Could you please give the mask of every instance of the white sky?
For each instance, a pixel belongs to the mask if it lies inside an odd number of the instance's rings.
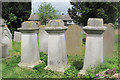
[[[55,8],[56,9],[60,11],[61,13],[65,13],[66,15],[68,8],[70,8],[71,7],[70,2],[69,0],[32,0],[32,13],[31,14],[35,13],[37,10],[39,6],[42,2],[48,2],[49,3],[50,2]]]

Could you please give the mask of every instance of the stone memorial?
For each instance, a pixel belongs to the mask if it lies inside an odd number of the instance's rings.
[[[0,17],[0,42],[2,42],[3,37],[2,33],[3,35],[3,27],[5,26],[5,22],[4,24],[5,20]]]
[[[84,60],[84,64],[83,68],[80,72],[79,74],[78,72],[78,76],[83,75],[87,74],[86,73],[86,70],[90,68],[93,68],[99,64],[103,62],[103,32],[105,31],[106,27],[103,26],[103,19],[99,18],[89,18],[88,20],[88,24],[87,24],[88,26],[83,27],[84,31],[87,33],[86,42],[85,56]]]
[[[14,41],[17,42],[21,42],[21,32],[15,31],[14,32]]]
[[[64,22],[61,20],[50,20],[45,29],[49,35],[48,40],[48,62],[47,67],[44,68],[50,70],[51,70],[59,72],[64,73],[65,69],[66,69],[70,66],[67,64],[67,57],[66,48],[65,35],[64,33],[67,29],[68,28],[64,26]]]
[[[67,54],[74,55],[82,55],[82,34],[83,30],[82,29],[80,26],[73,24],[75,25],[72,25],[68,26],[68,28],[65,33],[66,44]]]
[[[8,49],[12,49],[12,35],[9,29],[8,28],[7,26],[6,28],[5,20],[1,18],[0,19],[0,42],[8,45]]]
[[[22,27],[18,29],[21,33],[21,62],[17,65],[24,68],[33,68],[34,66],[39,64],[40,62],[41,64],[39,53],[38,43],[37,38],[37,33],[39,32],[39,28],[35,22],[33,21],[26,21],[22,23]]]
[[[103,45],[104,57],[112,58],[113,57],[114,43],[114,27],[113,29],[114,24],[113,26],[110,22],[109,24],[104,24],[105,28],[106,26],[107,28],[104,33],[103,36]]]
[[[48,53],[48,34],[45,30],[46,26],[42,25],[40,26],[38,27],[40,27],[39,34],[39,46],[40,52]]]
[[[1,54],[0,52],[0,58],[4,58],[8,57],[8,45],[6,44],[0,43],[0,50]]]
[[[2,43],[3,39],[3,31],[5,24],[4,22],[6,21],[0,17],[0,58],[4,58],[8,57],[8,45]]]
[[[9,29],[7,28],[9,27],[3,27],[3,35],[2,33],[3,37],[2,43],[7,44],[8,45],[8,49],[12,49],[12,35]]]

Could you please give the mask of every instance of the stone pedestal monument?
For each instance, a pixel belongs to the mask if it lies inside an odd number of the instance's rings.
[[[49,69],[55,71],[64,73],[65,69],[69,67],[69,65],[67,63],[67,58],[66,47],[65,36],[64,32],[68,29],[64,26],[64,22],[61,20],[51,20],[47,25],[47,27],[45,29],[49,35],[48,40],[48,64],[46,68],[44,69]]]
[[[84,31],[87,33],[86,42],[85,56],[84,60],[84,64],[83,68],[80,72],[79,74],[78,72],[78,76],[82,75],[80,74],[84,75],[85,74],[87,69],[92,68],[93,68],[99,64],[103,62],[103,32],[105,31],[106,27],[103,26],[103,19],[99,18],[89,18],[88,20],[88,24],[87,24],[88,26],[83,27]]]
[[[0,58],[4,58],[8,57],[8,45],[7,44],[3,44],[3,32],[5,24],[5,22],[4,24],[5,20],[1,18],[0,19]]]
[[[21,67],[26,68],[33,68],[34,66],[39,64],[40,62],[41,64],[39,53],[38,43],[37,38],[37,34],[39,30],[39,28],[35,22],[33,21],[26,21],[22,23],[22,27],[18,29],[21,33],[21,61],[18,65]]]

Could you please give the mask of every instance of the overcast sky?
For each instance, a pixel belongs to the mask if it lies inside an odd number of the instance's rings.
[[[70,2],[69,0],[32,0],[32,14],[36,12],[38,9],[39,5],[43,2],[51,3],[53,7],[54,5],[55,9],[59,10],[60,12],[66,14],[69,7],[70,8],[71,7]]]

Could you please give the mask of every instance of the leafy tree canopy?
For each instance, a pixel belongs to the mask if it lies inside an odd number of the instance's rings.
[[[3,18],[8,22],[6,22],[8,26],[12,33],[13,35],[13,31],[16,30],[17,30],[17,28],[21,27],[21,23],[26,20],[28,20],[29,17],[31,12],[31,2],[3,2],[2,5],[2,18]]]
[[[41,24],[44,24],[45,25],[47,21],[51,19],[55,19],[59,17],[58,16],[57,14],[59,11],[54,8],[51,4],[52,3],[48,3],[44,2],[45,3],[41,3],[38,10],[37,14],[39,15],[39,18],[41,22]]]
[[[116,22],[118,18],[120,8],[119,10],[118,6],[119,8],[120,6],[119,7],[120,1],[119,3],[117,2],[70,2],[72,6],[72,7],[68,9],[68,12],[70,16],[74,21],[75,23],[79,25],[81,24],[85,26],[86,24],[87,26],[87,20],[90,18],[103,18],[105,24],[106,23],[114,23]]]

